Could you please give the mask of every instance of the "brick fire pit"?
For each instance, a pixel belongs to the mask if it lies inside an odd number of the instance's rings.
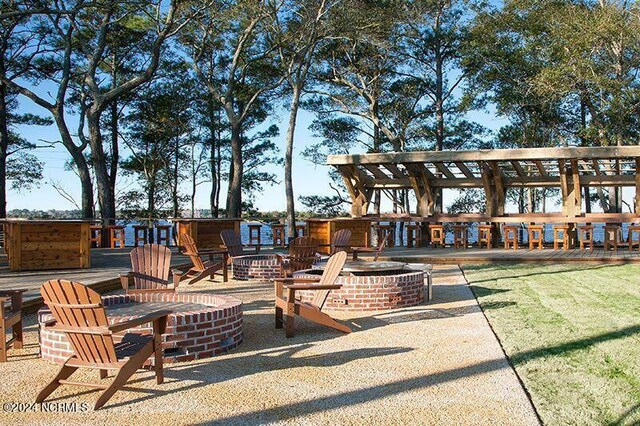
[[[388,269],[376,271],[369,268],[363,274],[349,273],[339,276],[335,284],[343,285],[341,289],[331,291],[323,309],[334,310],[357,311],[375,311],[393,309],[412,306],[422,303],[424,296],[425,277],[424,272],[401,267],[397,269]],[[309,278],[316,278],[323,272],[316,270],[308,270],[295,273],[294,277]],[[301,300],[310,302],[316,293],[310,291],[299,291]],[[370,264],[374,262],[366,262]]]
[[[110,323],[114,324],[138,317],[157,310],[168,309],[174,312],[168,316],[166,332],[163,336],[164,362],[179,362],[211,357],[235,348],[243,342],[243,324],[242,301],[231,296],[182,293],[145,293],[139,294],[105,296],[102,300],[108,314]],[[41,354],[43,359],[59,364],[63,363],[73,352],[63,332],[53,331],[50,326],[56,322],[46,305],[38,311]],[[151,332],[151,324],[147,324],[131,330]]]
[[[234,279],[241,280],[249,280],[254,279],[262,281],[268,281],[273,278],[277,278],[281,276],[281,271],[280,260],[276,255],[270,254],[266,254],[264,255],[250,255],[233,257],[233,273]]]

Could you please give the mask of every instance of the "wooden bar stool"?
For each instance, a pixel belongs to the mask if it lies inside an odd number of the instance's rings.
[[[146,244],[148,241],[149,231],[149,227],[146,225],[133,225],[134,235],[134,247],[138,247],[138,242],[142,242],[141,246],[142,245]]]
[[[270,224],[273,236],[273,246],[285,247],[285,225],[283,224]]]
[[[636,244],[638,245],[638,249],[640,250],[640,225],[634,224],[629,226],[628,231],[628,233],[629,251],[633,251],[633,249]],[[634,239],[634,234],[638,233],[638,240]]]
[[[250,224],[248,225],[249,235],[249,240],[248,245],[251,246],[261,246],[261,229],[262,225],[258,224]]]
[[[171,225],[155,225],[156,233],[156,239],[155,243],[160,245],[164,243],[167,247],[171,247],[170,238],[170,233]]]
[[[570,243],[569,225],[553,225],[553,238],[554,250],[558,250],[561,243],[562,249],[566,251],[569,249]]]
[[[95,248],[101,247],[102,243],[102,227],[99,225],[91,225],[90,228],[90,243],[91,247],[97,247]]]
[[[420,224],[406,224],[407,236],[407,248],[417,247],[421,247],[421,228]]]
[[[453,230],[454,240],[454,248],[457,249],[461,248],[466,249],[468,244],[468,225],[464,224],[458,224],[452,226]]]
[[[514,250],[518,250],[518,232],[519,226],[506,225],[503,227],[504,235],[504,249],[509,249],[512,245]]]
[[[112,225],[108,227],[110,235],[110,246],[113,250],[118,244],[118,248],[125,248],[125,237],[124,226],[116,225]]]
[[[620,225],[614,224],[606,224],[604,228],[604,250],[608,251],[612,245],[616,252],[618,248],[618,244],[620,240],[621,229]]]
[[[23,289],[18,290],[6,290],[0,291],[0,362],[7,362],[7,352],[10,347],[17,349],[23,349],[22,310],[22,294],[28,290]],[[7,340],[7,330],[11,328],[12,339]],[[11,308],[7,305],[10,301]]]
[[[538,245],[538,250],[542,250],[544,242],[544,225],[537,225],[529,225],[528,230],[529,250],[533,250],[536,244]]]
[[[579,242],[581,250],[584,249],[586,244],[588,244],[590,250],[593,250],[593,242],[594,226],[587,224],[588,225],[578,226]]]
[[[295,233],[297,237],[305,236],[306,234],[306,225],[296,225],[295,228]]]
[[[446,247],[445,246],[445,237],[444,226],[441,224],[433,224],[429,226],[430,234],[430,239],[432,248],[435,248],[439,243],[442,248]]]
[[[492,245],[492,225],[480,224],[478,227],[478,247],[482,249],[482,244],[485,243],[487,249],[491,249]]]
[[[387,240],[387,247],[395,247],[395,224],[391,225],[392,224],[384,225],[380,224],[378,227],[378,241],[381,241],[389,236]]]

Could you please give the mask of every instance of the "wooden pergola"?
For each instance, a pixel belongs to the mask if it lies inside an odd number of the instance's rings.
[[[478,219],[493,221],[505,216],[506,189],[528,187],[560,187],[562,200],[562,217],[569,221],[582,215],[582,187],[636,187],[636,194],[640,194],[640,146],[617,146],[613,147],[572,147],[450,151],[430,151],[343,155],[329,155],[328,164],[337,168],[343,177],[353,203],[351,212],[353,217],[366,217],[373,193],[377,190],[412,189],[416,195],[418,216],[426,219],[435,217],[436,190],[440,188],[458,189],[469,188],[482,188],[487,196],[486,215],[476,215]],[[640,211],[640,196],[636,196],[634,202],[635,214],[612,213],[601,216],[613,219],[634,216]]]

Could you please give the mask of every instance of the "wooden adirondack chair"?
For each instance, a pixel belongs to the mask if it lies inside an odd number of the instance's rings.
[[[317,257],[318,249],[318,241],[311,237],[299,237],[292,240],[289,246],[289,252],[288,256],[279,255],[281,263],[281,273],[282,277],[288,277],[293,275],[293,272],[301,270],[310,269]]]
[[[250,254],[258,254],[260,249],[260,245],[252,246],[252,250],[248,251],[245,251],[239,235],[233,230],[229,229],[225,229],[220,233],[224,246],[227,251],[229,256],[229,263],[231,262],[232,258],[236,256],[240,256]]]
[[[374,253],[374,257],[373,261],[377,261],[379,257],[383,252],[387,244],[388,240],[391,236],[391,234],[386,234],[384,238],[381,241],[378,247],[352,247],[351,249],[353,253],[353,260],[358,260],[358,255],[362,253]]]
[[[190,279],[189,284],[193,284],[207,277],[214,279],[214,273],[222,269],[223,282],[228,282],[228,254],[226,250],[206,250],[202,251],[198,250],[195,242],[191,236],[187,234],[182,234],[183,250],[182,254],[189,256],[194,266],[185,272],[174,272],[174,276],[177,275],[177,281],[179,282],[185,279]],[[221,256],[221,261],[217,262],[214,259],[215,254]],[[209,260],[203,260],[202,256],[208,256]]]
[[[169,276],[171,260],[171,250],[167,247],[163,245],[153,244],[147,244],[134,248],[130,253],[132,267],[132,271],[126,274],[120,275],[121,284],[123,288],[127,293],[136,292],[174,292],[178,286],[181,272],[176,269],[173,274],[173,286],[169,280]],[[129,288],[130,278],[133,278],[134,285],[133,290]]]
[[[168,310],[158,311],[133,320],[110,325],[99,294],[83,284],[62,280],[50,280],[41,287],[41,295],[54,316],[56,323],[52,328],[65,333],[74,353],[64,364],[54,379],[42,389],[36,398],[36,402],[41,403],[61,385],[76,385],[104,389],[94,406],[96,410],[102,407],[150,357],[154,356],[154,367],[157,383],[163,384],[163,357],[161,335],[165,332]],[[90,368],[100,370],[100,379],[106,378],[109,370],[116,370],[115,378],[109,383],[91,383],[66,380],[79,368]],[[114,333],[118,333],[149,322],[153,322],[153,335],[126,333],[121,340],[114,339]]]
[[[322,325],[347,333],[352,332],[349,327],[337,321],[321,311],[331,290],[339,289],[342,285],[336,285],[335,281],[342,269],[347,257],[347,252],[339,252],[329,258],[322,275],[319,279],[285,278],[275,279],[275,318],[276,328],[282,328],[284,323],[286,337],[294,337],[294,317],[299,316]],[[295,292],[301,290],[312,290],[316,292],[312,303],[306,303],[296,299]],[[283,319],[283,313],[287,317]]]
[[[343,251],[348,252],[351,250],[351,246],[349,244],[351,237],[351,231],[347,229],[340,229],[334,233],[333,237],[333,241],[331,246],[331,250],[330,254],[332,255],[339,252]]]

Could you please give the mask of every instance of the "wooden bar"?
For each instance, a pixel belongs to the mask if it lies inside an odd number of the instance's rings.
[[[6,249],[9,261],[9,270],[14,271],[33,271],[38,270],[90,268],[90,227],[93,221],[85,220],[50,221],[40,220],[9,220],[4,221],[6,232]]]
[[[177,225],[177,240],[179,246],[183,246],[182,239],[182,235],[187,234],[191,236],[199,249],[219,249],[223,244],[220,235],[221,231],[228,229],[232,229],[240,236],[240,224],[243,219],[235,218],[228,219],[224,218],[175,218],[170,220]]]
[[[322,253],[328,254],[330,250],[331,239],[334,233],[341,229],[349,229],[352,233],[350,241],[350,245],[356,247],[368,247],[371,243],[371,220],[354,218],[332,218],[328,219],[307,219],[307,235],[314,238],[322,245],[318,250]]]

